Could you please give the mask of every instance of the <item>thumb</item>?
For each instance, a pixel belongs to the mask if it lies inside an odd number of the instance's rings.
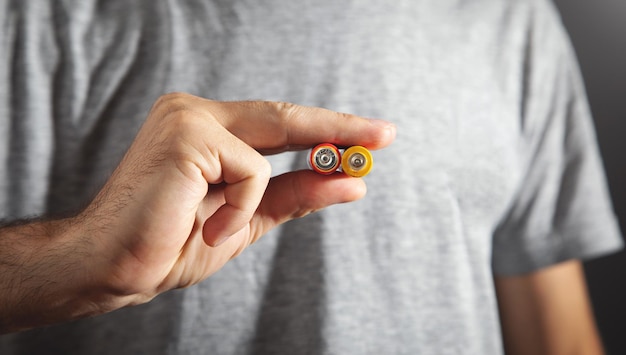
[[[339,173],[328,176],[321,175],[309,170],[302,170],[284,174],[271,179],[263,198],[251,223],[253,236],[254,241],[271,229],[284,222],[301,217],[334,204],[356,201],[364,196],[366,192],[366,185],[362,179],[357,179]]]

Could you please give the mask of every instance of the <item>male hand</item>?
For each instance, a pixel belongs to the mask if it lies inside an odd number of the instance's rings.
[[[266,232],[279,224],[333,204],[357,200],[365,194],[364,181],[341,174],[325,176],[309,171],[290,172],[270,179],[270,166],[260,152],[273,153],[310,147],[320,142],[328,142],[340,145],[363,145],[371,149],[383,148],[395,138],[395,126],[382,121],[365,119],[322,109],[270,102],[216,102],[184,94],[168,94],[158,100],[121,163],[91,204],[77,216],[61,220],[39,221],[0,229],[0,333],[30,328],[105,313],[122,307],[146,302],[165,291],[195,284],[208,277]]]
[[[372,149],[381,148],[391,143],[395,136],[395,126],[382,121],[366,119],[322,109],[270,102],[216,102],[184,94],[169,94],[158,100],[122,162],[94,201],[77,219],[92,226],[82,237],[97,241],[99,253],[91,260],[98,260],[93,271],[117,293],[128,297],[128,303],[141,303],[166,290],[195,284],[212,274],[269,230],[279,224],[333,204],[357,200],[366,193],[364,181],[339,174],[324,176],[308,171],[292,172],[270,179],[270,165],[260,152],[275,152],[308,148],[320,142],[329,142],[341,145],[363,145]]]

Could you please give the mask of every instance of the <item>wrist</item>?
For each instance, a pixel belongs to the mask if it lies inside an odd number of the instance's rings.
[[[130,250],[128,243],[122,242],[123,236],[129,233],[124,227],[133,223],[111,213],[107,213],[107,218],[101,217],[103,212],[95,210],[91,205],[87,210],[72,219],[71,228],[66,232],[67,238],[75,249],[83,250],[77,256],[85,267],[81,288],[76,291],[98,308],[94,315],[109,312],[121,308],[146,303],[156,296],[157,292],[143,282],[141,276],[146,273],[145,269]],[[117,216],[116,223],[111,223],[110,217]]]
[[[23,330],[77,319],[104,313],[125,306],[124,300],[110,291],[100,271],[106,262],[98,256],[98,243],[85,232],[84,225],[78,217],[49,221],[39,221],[0,229],[0,275],[0,333]]]
[[[120,259],[123,259],[124,251],[116,241],[117,231],[112,227],[104,225],[102,219],[94,218],[93,214],[82,213],[70,219],[61,234],[58,244],[64,244],[68,249],[75,251],[72,257],[79,267],[74,283],[71,287],[71,291],[75,295],[76,309],[81,309],[82,314],[77,314],[77,318],[97,315],[107,313],[128,306],[140,304],[150,300],[141,293],[139,289],[133,288],[132,276],[120,270]]]

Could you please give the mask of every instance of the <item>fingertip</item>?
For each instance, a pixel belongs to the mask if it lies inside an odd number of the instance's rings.
[[[372,118],[368,118],[367,120],[374,126],[375,126],[381,129],[386,129],[390,127],[391,126],[395,126],[394,124],[388,121],[380,119]]]
[[[387,146],[392,143],[395,139],[397,132],[396,125],[388,121],[381,120],[377,119],[371,119],[370,122],[377,130],[378,139],[376,140],[374,148],[382,148]]]
[[[388,144],[392,143],[395,139],[397,134],[397,128],[395,124],[391,123],[386,129],[386,132],[385,132]]]
[[[353,202],[362,198],[366,195],[367,189],[364,179],[352,177],[340,172],[329,175],[322,175],[309,171],[301,171],[299,175],[302,180],[299,186],[306,186],[307,191],[302,191],[299,193],[306,197],[304,199],[317,203],[316,209],[324,208],[333,204]]]
[[[344,201],[341,201],[341,203],[353,202],[364,198],[367,192],[367,186],[365,182],[362,178],[351,177],[346,175],[342,173],[337,173],[341,180],[346,180],[342,185],[344,188]]]
[[[218,210],[205,221],[203,225],[202,232],[203,238],[206,244],[213,247],[216,247],[225,242],[228,238],[244,228],[247,223],[251,220],[253,212],[243,211],[237,208],[227,204],[221,206]]]
[[[212,229],[210,225],[209,218],[204,224],[202,230],[202,234],[205,244],[211,247],[217,247],[228,239],[228,235],[222,235],[215,233]]]

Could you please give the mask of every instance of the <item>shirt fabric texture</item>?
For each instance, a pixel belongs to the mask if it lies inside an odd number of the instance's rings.
[[[0,218],[6,220],[73,213],[87,204],[119,163],[156,99],[166,92],[180,91],[218,100],[278,100],[391,120],[398,126],[397,140],[388,148],[374,153],[374,170],[366,178],[368,195],[358,202],[335,206],[278,227],[206,281],[190,288],[165,293],[147,304],[80,321],[0,337],[0,354],[499,354],[503,352],[492,274],[513,275],[532,271],[572,258],[589,258],[619,249],[622,243],[610,203],[584,90],[574,55],[555,8],[546,0],[400,1],[157,0],[131,1],[114,0],[0,1]],[[306,168],[306,151],[268,157],[275,173]]]

